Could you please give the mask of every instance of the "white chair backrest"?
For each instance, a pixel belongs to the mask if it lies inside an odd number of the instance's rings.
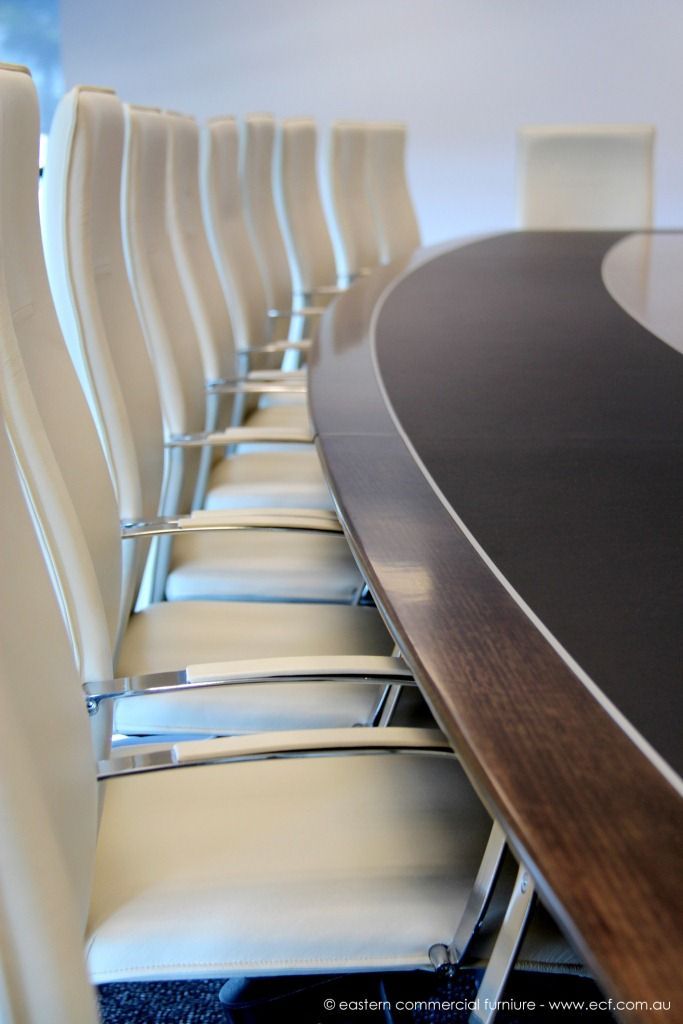
[[[83,943],[92,876],[97,823],[97,792],[87,716],[70,648],[50,581],[22,494],[4,425],[0,423],[0,655],[0,865],[0,1019],[7,1024],[74,1024],[94,1024],[98,1019],[94,996],[87,980],[83,955]],[[0,66],[0,107],[6,112],[6,75],[20,73]],[[4,294],[0,299],[3,323],[7,312]]]
[[[206,412],[204,393],[204,375],[197,337],[174,257],[167,217],[167,202],[170,119],[159,110],[125,105],[126,129],[122,193],[124,248],[130,282],[157,379],[166,434],[194,432],[204,429]],[[188,451],[185,456],[176,448],[167,461],[161,506],[164,515],[187,509],[191,503],[200,450]]]
[[[38,104],[30,76],[5,72],[12,79],[3,90],[3,116],[0,120],[0,249],[5,255],[2,289],[3,329],[0,333],[3,400],[11,438],[30,498],[63,591],[63,607],[74,640],[76,660],[83,677],[95,680],[112,676],[112,654],[119,634],[121,609],[121,549],[117,502],[99,437],[65,345],[54,310],[43,257],[38,216],[37,160],[39,131]]]
[[[167,111],[170,153],[167,163],[167,216],[172,247],[178,271],[199,343],[205,379],[213,379],[229,376],[234,372],[235,366],[231,319],[207,238],[202,216],[199,186],[199,127],[193,118]]]
[[[178,433],[199,428],[204,416],[203,389],[203,374],[191,317],[179,278],[167,226],[166,201],[169,142],[168,119],[157,109],[126,105],[126,136],[122,192],[124,249],[130,282],[159,384],[165,428],[168,433]]]
[[[62,617],[67,596],[55,585],[54,564],[46,558],[48,536],[35,521],[34,472],[43,458],[59,479],[44,432],[33,437],[23,429],[39,419],[18,350],[17,333],[28,322],[27,331],[40,329],[47,350],[59,329],[50,302],[38,232],[38,104],[29,71],[0,65],[0,460],[0,796],[2,823],[0,829],[0,1000],[4,1020],[25,1024],[47,1021],[95,1021],[97,1017],[84,977],[82,946],[92,879],[97,827],[97,791],[89,726],[80,682]],[[59,520],[62,511],[59,501],[51,509]],[[108,481],[105,460],[100,456],[104,478]],[[73,381],[77,383],[62,343]]]
[[[518,211],[520,226],[530,229],[611,229],[646,228],[652,224],[653,192],[653,160],[655,129],[648,125],[586,125],[524,126],[518,133],[517,165],[518,183]]]
[[[286,251],[276,212],[273,191],[273,163],[275,132],[275,121],[271,114],[251,114],[244,119],[240,131],[239,169],[244,212],[253,247],[259,266],[269,308],[286,310],[292,306],[292,280]]]
[[[367,187],[373,214],[380,260],[385,263],[409,253],[421,244],[419,227],[407,180],[405,160],[406,136],[406,126],[398,122],[377,122],[367,125]]]
[[[235,346],[237,350],[257,346],[267,341],[267,314],[268,304],[258,265],[244,217],[239,179],[239,132],[235,118],[214,118],[202,128],[200,155],[200,186],[205,227],[232,321]]]
[[[339,280],[347,284],[358,274],[371,269],[379,263],[379,256],[372,210],[367,189],[367,138],[365,125],[359,122],[337,121],[331,126],[326,153],[325,163],[327,176],[330,232],[333,243]]]
[[[113,91],[88,87],[75,87],[59,102],[50,133],[50,159],[46,169],[43,229],[47,267],[60,325],[111,464],[121,519],[149,518],[157,515],[162,475],[162,425],[155,378],[131,293],[123,255],[120,202],[124,131],[123,107]],[[123,546],[125,616],[130,611],[129,599],[138,587],[146,553],[145,544],[127,544]]]
[[[292,273],[294,293],[299,304],[320,287],[336,285],[336,267],[334,253],[321,201],[317,173],[317,134],[315,122],[309,118],[285,119],[278,128],[276,136],[274,173],[275,202]]]

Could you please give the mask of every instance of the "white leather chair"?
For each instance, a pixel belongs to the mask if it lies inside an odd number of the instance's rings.
[[[367,187],[368,158],[367,143],[368,136],[364,122],[338,121],[332,124],[325,153],[330,231],[334,247],[338,282],[348,285],[357,277],[368,273],[380,262],[372,210]]]
[[[292,282],[290,269],[274,203],[273,186],[273,155],[275,139],[275,121],[272,115],[267,113],[258,113],[245,116],[240,126],[239,153],[239,176],[245,219],[265,290],[268,307],[272,309],[286,310],[292,306]]]
[[[267,365],[265,369],[250,369],[255,355],[270,349],[277,349],[281,363],[283,354],[305,344],[286,339],[272,340],[272,325],[280,321],[269,307],[265,283],[247,225],[242,197],[239,168],[239,129],[234,117],[212,118],[202,129],[200,163],[200,182],[204,223],[211,250],[231,315],[240,372],[250,380],[272,381],[279,385],[296,382],[305,387],[305,375],[300,371],[284,372]],[[262,425],[306,427],[309,423],[302,394],[283,394],[268,400],[262,398],[258,411],[247,417],[247,422]],[[292,304],[288,299],[284,312],[288,322]]]
[[[43,260],[38,218],[36,161],[38,138],[38,111],[34,86],[28,74],[4,71],[2,75],[0,132],[0,224],[2,253],[11,253],[0,286],[0,311],[5,328],[0,333],[4,409],[28,494],[64,595],[64,610],[73,637],[75,656],[83,680],[100,681],[110,678],[113,662],[122,677],[165,671],[198,663],[270,658],[260,673],[299,677],[313,656],[390,655],[391,641],[374,609],[341,606],[192,601],[155,604],[131,616],[129,603],[122,598],[121,538],[117,503],[99,439],[57,323]],[[333,681],[316,684],[244,686],[195,693],[192,700],[178,703],[178,693],[158,693],[146,701],[119,701],[115,726],[122,733],[236,732],[304,724],[349,724],[372,721],[385,684],[362,688]]]
[[[0,604],[0,803],[2,807],[0,911],[0,989],[5,1024],[89,1024],[98,1018],[89,983],[412,968],[426,966],[431,943],[449,938],[464,912],[490,827],[489,819],[439,732],[415,730],[337,730],[225,740],[219,753],[214,744],[178,744],[166,770],[118,775],[114,764],[100,765],[98,781],[89,739],[88,716],[57,603],[22,496],[5,430],[0,426]],[[328,756],[304,757],[301,752],[318,749]]]
[[[655,130],[651,125],[578,124],[529,126],[521,128],[518,133],[517,163],[518,167],[518,214],[521,227],[531,229],[629,229],[650,227],[652,222],[653,194],[653,158]]]
[[[166,110],[169,119],[166,167],[166,207],[167,227],[178,273],[200,348],[205,379],[216,379],[236,374],[237,367],[231,319],[202,222],[198,172],[199,148],[199,130],[194,118]]]
[[[383,264],[409,253],[421,244],[419,228],[407,180],[405,163],[406,125],[398,122],[373,122],[367,124],[367,187],[373,214],[380,260]]]
[[[275,202],[292,274],[295,307],[306,307],[313,303],[323,302],[341,290],[336,278],[336,266],[334,252],[320,196],[317,168],[317,133],[315,121],[309,118],[292,118],[283,120],[277,129],[274,160],[274,180]]]
[[[163,437],[156,383],[132,299],[123,256],[119,202],[124,126],[123,108],[113,91],[77,86],[61,100],[51,129],[50,158],[44,180],[45,196],[43,229],[47,267],[61,327],[103,442],[113,474],[121,519],[130,522],[157,516],[163,465]],[[243,532],[191,532],[174,540],[170,576],[157,592],[171,599],[203,598],[286,599],[350,602],[363,584],[342,535],[296,531],[292,533],[247,530]],[[214,360],[215,376],[224,372],[216,337],[229,326],[220,286],[201,256],[202,236],[187,229],[177,255],[187,268],[188,297],[194,304],[197,324],[204,332],[205,361]],[[140,580],[136,544],[125,544],[125,596],[133,593]],[[190,119],[174,118],[174,135],[187,134],[186,144],[196,152],[197,129]],[[178,188],[179,200],[192,203],[192,187],[198,203],[196,174]],[[258,522],[276,525],[284,521],[273,511],[259,515]],[[302,525],[316,526],[310,517],[301,516]],[[201,272],[206,287],[201,289],[196,272]],[[188,218],[174,226],[179,235]],[[239,525],[226,515],[226,524]],[[247,528],[249,516],[240,517]]]
[[[167,223],[166,174],[169,139],[169,118],[149,108],[127,107],[124,167],[124,248],[135,300],[157,375],[167,436],[199,432],[204,419],[204,380],[189,314],[170,241]],[[332,502],[316,455],[310,443],[305,451],[264,451],[225,457],[214,466],[208,482],[205,506],[211,508],[269,506],[331,508]],[[295,432],[295,437],[311,437],[310,428],[288,427],[283,429]],[[239,348],[239,321],[231,311],[235,341]],[[267,386],[258,382],[256,389]]]

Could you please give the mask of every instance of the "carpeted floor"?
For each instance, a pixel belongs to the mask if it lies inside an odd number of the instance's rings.
[[[225,1018],[217,996],[224,982],[215,981],[147,983],[129,984],[108,984],[99,987],[100,1010],[104,1024],[225,1024]]]
[[[424,971],[406,975],[348,976],[314,985],[304,1000],[272,998],[272,990],[259,1008],[245,1011],[244,1004],[253,1003],[260,990],[252,988],[237,998],[243,1008],[234,1014],[234,1024],[345,1024],[467,1024],[471,1003],[475,1000],[478,979],[473,972],[464,971],[452,979],[443,979]],[[99,992],[103,1024],[226,1024],[225,1012],[218,999],[223,981],[115,984],[101,986]],[[606,1010],[587,1010],[588,1001],[605,998],[589,979],[531,974],[514,974],[503,997],[511,1008],[499,1012],[496,1024],[609,1024],[614,1020]],[[583,1010],[550,1008],[549,1001],[556,999],[582,1001],[587,1006]],[[390,1015],[382,1008],[372,1009],[366,1000],[390,1006]]]

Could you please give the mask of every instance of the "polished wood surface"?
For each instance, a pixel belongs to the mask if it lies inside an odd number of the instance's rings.
[[[489,239],[453,252],[412,273],[384,301],[374,334],[378,369],[398,421],[434,482],[500,571],[586,673],[669,763],[683,774],[683,686],[683,596],[683,358],[620,308],[605,289],[600,272],[603,260],[616,243],[613,233],[552,234],[536,232]],[[429,326],[429,341],[414,364],[414,323],[422,311]]]
[[[549,341],[570,322],[569,343],[575,338],[583,300],[573,275],[585,273],[607,304],[591,335],[599,344],[608,321],[629,333],[634,323],[599,284],[601,257],[620,236],[509,236],[431,258],[423,253],[410,265],[387,267],[343,297],[326,316],[311,372],[312,412],[318,433],[317,443],[345,525],[375,595],[426,696],[486,803],[506,827],[515,849],[531,869],[546,903],[608,993],[616,998],[649,1001],[672,999],[678,1010],[666,1015],[643,1009],[622,1014],[635,1020],[673,1019],[683,1011],[683,906],[681,901],[683,800],[663,769],[631,737],[627,723],[617,719],[493,572],[434,488],[445,482],[454,512],[464,493],[475,540],[478,524],[491,543],[491,517],[486,515],[492,474],[478,496],[470,478],[464,492],[452,486],[464,447],[468,455],[461,468],[477,475],[472,430],[438,432],[435,419],[448,422],[469,403],[475,419],[488,412],[486,402],[473,400],[484,336],[499,337],[501,323],[525,322],[516,339],[530,390],[539,385],[539,350],[528,341],[529,316],[535,323],[545,302],[548,318],[541,324]],[[532,434],[542,431],[541,411],[555,421],[555,438],[567,438],[571,408],[546,397],[541,406],[517,405]],[[493,519],[497,530],[513,522],[514,550],[526,544],[523,505]],[[557,295],[524,295],[533,266],[551,271]],[[526,601],[562,608],[543,580],[549,575],[545,562],[539,566],[540,589],[523,583]],[[513,401],[515,331],[509,331],[505,393]],[[655,742],[671,762],[675,758],[674,728],[664,728]],[[586,451],[596,446],[586,421],[585,394],[576,392]],[[566,538],[567,519],[542,527],[535,516],[534,531]],[[672,429],[659,411],[648,427],[650,439]],[[599,649],[600,624],[593,607],[588,650]],[[575,388],[574,360],[568,359],[557,379]],[[505,321],[495,320],[495,288],[505,298]],[[608,673],[611,700],[619,704],[619,673]],[[492,442],[501,426],[488,419],[479,426]],[[604,664],[596,661],[591,682],[601,688]],[[506,575],[519,571],[524,551],[507,565]],[[626,702],[629,718],[637,717],[638,703]],[[674,700],[675,687],[675,676],[663,688]],[[494,420],[501,415],[501,395],[493,403]],[[637,725],[649,720],[657,696]],[[529,485],[528,470],[520,479],[520,492]],[[659,708],[663,720],[674,718],[665,705]],[[503,428],[501,438],[508,446],[512,435]],[[627,687],[632,692],[642,661]],[[435,459],[426,473],[420,461]],[[643,679],[644,697],[653,680]],[[640,524],[631,522],[635,542]],[[664,496],[654,487],[654,504]]]

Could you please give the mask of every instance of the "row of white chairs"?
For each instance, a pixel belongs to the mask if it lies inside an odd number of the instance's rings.
[[[405,163],[406,127],[401,122],[333,122],[319,159],[315,121],[305,118],[285,119],[277,126],[271,117],[262,114],[245,117],[241,130],[241,181],[250,233],[259,259],[271,305],[277,309],[288,296],[287,279],[282,260],[276,269],[274,251],[281,251],[277,237],[276,222],[281,226],[290,267],[291,284],[298,301],[308,301],[337,281],[346,282],[377,265],[405,255],[420,245],[420,233],[407,180]],[[267,199],[271,166],[276,221]]]
[[[261,521],[266,506],[330,510],[331,500],[310,444],[312,436],[304,405],[290,393],[287,405],[258,408],[246,420],[251,432],[215,430],[227,421],[215,401],[222,385],[214,385],[206,409],[205,381],[235,378],[230,321],[243,354],[286,346],[288,342],[267,343],[267,304],[245,226],[237,177],[238,145],[235,121],[211,124],[204,139],[202,167],[205,223],[202,219],[198,168],[200,144],[198,125],[190,118],[122,105],[113,92],[76,88],[62,101],[52,130],[51,157],[45,178],[44,221],[48,267],[63,329],[103,438],[115,430],[107,445],[124,519],[134,521],[155,516],[159,506],[160,398],[168,453],[161,513],[189,512],[196,466],[203,450],[206,482],[197,502],[211,509],[258,506]],[[329,536],[337,524],[319,515],[320,536],[186,536],[174,546],[169,579],[163,571],[154,596],[181,597],[295,598],[299,600],[350,600],[363,584],[340,536]],[[221,452],[231,440],[304,441],[309,450],[262,451],[206,461],[205,428],[211,432],[211,449]],[[132,461],[119,441],[127,425],[109,426],[117,411],[130,419],[143,465],[156,464],[156,472],[143,475],[146,490],[141,499],[127,477]],[[105,346],[112,348],[125,410],[117,399],[116,381],[96,353]],[[262,379],[224,386],[229,391],[285,389]],[[90,233],[96,230],[101,253],[95,260],[81,217],[84,202],[88,204]],[[123,245],[130,276],[123,266],[118,200],[122,164],[124,194]],[[104,307],[90,316],[99,332],[78,322],[82,310],[97,302]],[[96,261],[117,269],[105,281]],[[261,145],[261,169],[269,164],[268,145]],[[130,284],[143,332],[135,322]],[[265,190],[261,196],[261,209],[273,200]],[[232,583],[227,576],[236,563],[240,571]],[[300,526],[316,527],[309,512]],[[148,350],[159,388],[148,370]],[[111,298],[97,296],[109,287]],[[84,175],[91,184],[83,191]]]
[[[485,958],[490,947],[471,944],[500,927],[501,904],[480,930],[498,875],[506,839],[484,810],[447,743],[415,699],[395,727],[396,700],[415,690],[376,609],[351,604],[362,583],[344,543],[310,444],[300,373],[251,366],[252,348],[268,357],[306,349],[300,325],[314,326],[322,302],[374,261],[355,234],[358,256],[336,279],[296,277],[285,307],[295,338],[270,337],[258,260],[240,287],[223,254],[245,217],[238,182],[239,142],[235,121],[211,121],[202,138],[193,118],[122,104],[110,89],[78,88],[62,100],[53,129],[43,194],[46,273],[38,221],[36,95],[27,69],[0,67],[0,314],[1,392],[0,653],[0,800],[3,813],[0,930],[11,956],[2,958],[0,991],[11,1022],[97,1020],[89,981],[408,969],[438,963],[449,969],[466,957]],[[521,958],[533,966],[575,966],[576,957],[538,927],[526,938]],[[150,600],[136,603],[150,537],[162,548],[172,536],[182,541],[155,558]],[[311,123],[291,125],[306,143],[299,153],[310,151]],[[357,148],[367,129],[339,126]],[[261,117],[258,127],[273,144],[274,125]],[[229,331],[244,359],[236,373]],[[237,413],[219,405],[220,395],[236,399]],[[238,300],[247,311],[239,329]]]
[[[162,479],[161,429],[143,333],[154,330],[179,342],[190,323],[166,226],[170,126],[187,122],[147,110],[125,110],[110,91],[77,90],[60,107],[45,183],[46,252],[67,344],[56,317],[41,249],[37,194],[38,109],[33,83],[24,69],[0,68],[0,343],[2,355],[1,562],[0,751],[2,891],[2,991],[8,1022],[96,1020],[89,982],[404,968],[428,964],[429,946],[447,939],[462,917],[469,944],[476,923],[467,904],[493,826],[442,736],[435,728],[349,728],[374,723],[389,682],[411,683],[376,610],[362,607],[202,600],[157,602],[130,614],[148,533],[195,529],[190,516],[160,521],[155,509]],[[112,728],[130,736],[166,735],[167,743],[111,751]],[[178,377],[178,406],[190,357],[178,368],[166,354],[167,391]],[[156,520],[120,531],[123,501],[130,521]],[[122,234],[118,200],[122,182],[125,199]],[[503,846],[494,828],[494,868]],[[200,369],[197,406],[204,409]],[[496,873],[488,863],[486,894]]]
[[[41,345],[54,350],[51,363],[24,364],[55,457],[75,516],[49,517],[44,529],[66,593],[84,682],[115,676],[136,677],[220,661],[212,676],[244,674],[244,660],[259,659],[260,675],[326,674],[324,659],[343,659],[331,665],[332,675],[344,676],[345,657],[362,659],[352,671],[372,674],[373,658],[388,677],[403,670],[391,656],[392,642],[376,610],[347,604],[362,583],[343,539],[313,451],[225,453],[226,446],[241,440],[311,440],[310,428],[222,427],[219,408],[207,434],[202,362],[182,270],[195,273],[196,306],[214,319],[212,339],[218,370],[228,348],[215,325],[229,330],[227,306],[219,288],[213,308],[206,300],[205,285],[213,269],[198,206],[198,128],[192,119],[122,104],[110,90],[75,89],[62,101],[55,121],[44,194],[45,252],[66,346],[55,322],[42,330]],[[370,724],[377,719],[386,687],[333,682],[229,688],[158,693],[153,700],[120,700],[115,707],[113,729],[124,736],[197,736],[313,726]],[[132,612],[143,569],[145,545],[153,535],[166,542],[178,536],[172,552],[156,559],[164,585],[151,601]],[[204,510],[190,510],[200,451],[219,452],[209,474]],[[47,487],[43,466],[23,468],[38,507]],[[50,304],[46,284],[34,263],[32,276],[44,306]],[[18,340],[25,350],[30,343],[30,320]],[[53,508],[63,499],[56,486],[48,499]],[[316,488],[321,501],[309,499]]]

